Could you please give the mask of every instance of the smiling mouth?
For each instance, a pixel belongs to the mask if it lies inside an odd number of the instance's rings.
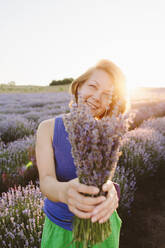
[[[96,106],[88,102],[87,103],[91,108],[96,109]]]
[[[99,108],[97,106],[89,102],[86,103],[90,105],[88,106],[92,106],[90,107],[97,109],[95,108]]]

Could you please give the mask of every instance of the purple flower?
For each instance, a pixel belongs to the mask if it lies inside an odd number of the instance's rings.
[[[71,145],[72,156],[73,156],[76,168],[76,172],[80,182],[87,185],[91,185],[99,187],[100,189],[99,195],[104,195],[107,193],[102,191],[102,186],[109,178],[112,179],[115,172],[116,166],[118,161],[121,154],[119,150],[121,143],[121,138],[128,130],[128,118],[122,114],[116,115],[116,111],[111,117],[104,117],[100,120],[96,120],[91,114],[87,106],[82,103],[82,99],[79,99],[79,103],[78,107],[74,106],[71,110],[70,115],[67,116],[63,115],[63,120],[65,128],[68,133],[69,140]],[[85,225],[80,225],[78,230],[74,230],[76,234],[76,237],[80,232],[82,236],[84,231],[80,229]],[[90,232],[97,234],[98,230],[95,230],[91,222],[91,228]],[[103,224],[101,229],[104,233],[104,228],[110,231],[106,223]],[[91,241],[95,244],[97,237],[96,237]],[[81,220],[83,222],[90,220]],[[108,231],[107,235],[111,234]],[[75,227],[76,225],[74,221]]]

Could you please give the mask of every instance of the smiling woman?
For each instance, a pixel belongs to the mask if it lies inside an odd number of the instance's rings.
[[[73,217],[76,216],[83,219],[90,219],[94,222],[103,223],[110,219],[112,231],[111,235],[102,243],[102,247],[106,248],[110,247],[115,248],[119,248],[119,242],[120,230],[122,222],[116,210],[118,206],[119,198],[114,182],[109,183],[105,181],[106,190],[108,193],[108,197],[96,196],[97,197],[86,196],[81,193],[89,195],[98,194],[100,188],[80,183],[77,177],[75,163],[71,151],[71,144],[68,139],[68,133],[65,127],[62,116],[59,116],[54,119],[41,122],[38,128],[37,133],[36,152],[37,166],[39,171],[40,185],[41,192],[46,196],[44,203],[44,211],[46,215],[41,244],[42,248],[54,247],[59,248],[67,246],[72,241],[73,229]],[[79,94],[83,96],[83,103],[88,105],[94,117],[100,119],[106,115],[111,116],[116,106],[120,102],[118,112],[123,113],[126,111],[125,82],[125,78],[121,70],[113,62],[106,60],[101,60],[97,65],[89,69],[82,75],[73,81],[70,87],[70,91],[75,96],[78,106]],[[95,212],[97,206],[99,207],[99,211]],[[72,108],[72,101],[68,104]],[[91,247],[98,248],[98,244]],[[71,244],[68,248],[73,246]]]
[[[91,108],[92,113],[95,117],[99,117],[100,115],[105,113],[109,108],[112,101],[113,88],[113,84],[109,76],[105,71],[98,69],[96,69],[85,83],[78,88],[78,93],[79,93],[83,96],[84,100],[84,103],[88,104]]]
[[[111,61],[102,59],[94,66],[90,68],[83,74],[73,81],[71,85],[69,90],[71,94],[75,95],[76,101],[78,104],[78,94],[82,95],[84,99],[84,103],[88,104],[91,108],[92,114],[100,120],[103,116],[111,116],[113,110],[117,102],[120,102],[120,106],[119,111],[121,113],[127,112],[130,106],[127,96],[126,78],[120,68]],[[68,105],[72,108],[72,99]]]

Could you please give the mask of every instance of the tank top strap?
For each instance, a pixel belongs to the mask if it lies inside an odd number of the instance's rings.
[[[53,142],[53,147],[54,147],[59,145],[62,137],[63,131],[64,133],[65,128],[62,117],[62,115],[57,116],[55,118],[54,127]]]
[[[59,137],[60,127],[60,119],[58,115],[57,117],[53,118],[55,119],[54,124],[54,128],[53,141],[53,145],[54,147],[58,145],[59,141],[58,142]]]

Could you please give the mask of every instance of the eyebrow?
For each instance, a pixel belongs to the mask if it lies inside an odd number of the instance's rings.
[[[98,82],[95,80],[91,80],[91,82],[96,82],[97,85],[100,85],[99,82]],[[112,91],[108,90],[106,90],[104,91],[110,93]]]

